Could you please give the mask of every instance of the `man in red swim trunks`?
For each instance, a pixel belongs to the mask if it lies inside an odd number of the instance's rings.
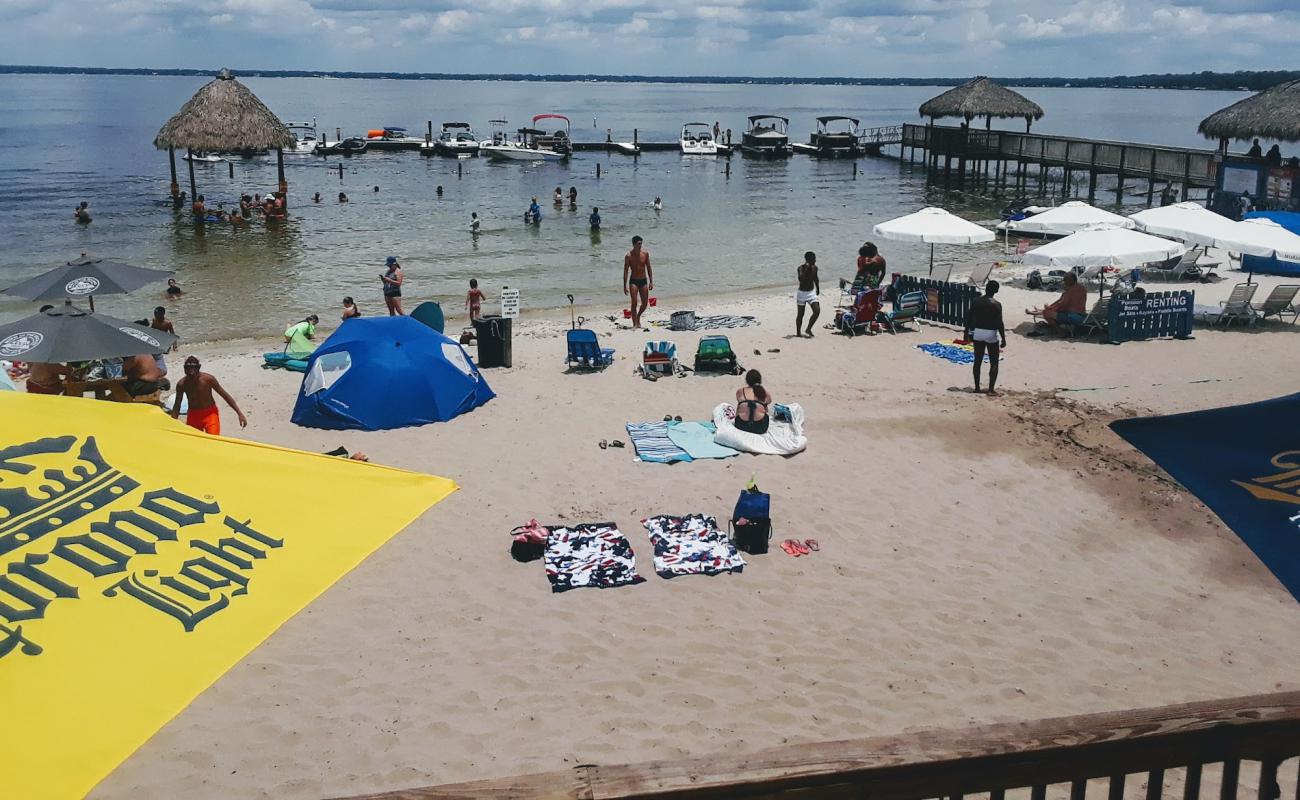
[[[218,410],[213,393],[219,394],[236,413],[241,427],[246,427],[247,420],[235,401],[214,376],[200,371],[200,362],[195,356],[189,356],[184,363],[184,375],[177,384],[171,415],[174,419],[179,417],[182,395],[188,402],[187,425],[216,436],[220,434],[220,422]]]

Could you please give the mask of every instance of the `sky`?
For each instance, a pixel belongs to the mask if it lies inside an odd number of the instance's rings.
[[[1294,37],[1300,26],[1300,0],[1079,0],[1073,3],[1038,0],[203,0],[96,0],[92,2],[0,0],[0,63],[99,67],[297,69],[427,72],[895,77],[1034,76],[1098,76],[1152,72],[1295,68]]]

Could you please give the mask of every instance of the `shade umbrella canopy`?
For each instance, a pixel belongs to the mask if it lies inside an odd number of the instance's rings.
[[[1090,205],[1081,201],[1070,201],[1021,220],[1007,223],[1007,231],[1012,232],[1044,233],[1075,232],[1097,227],[1134,228],[1136,223],[1128,218]]]
[[[878,236],[895,241],[918,242],[929,244],[968,244],[991,241],[996,237],[993,232],[940,208],[928,207],[916,212],[874,225],[873,232]]]
[[[1300,140],[1300,80],[1292,80],[1274,86],[1215,112],[1200,122],[1197,130],[1209,139],[1247,139],[1259,137],[1271,140],[1294,142]]]
[[[1255,252],[1236,249],[1237,252],[1275,258],[1284,261],[1300,262],[1300,236],[1272,220],[1262,217],[1253,217],[1240,221],[1231,223],[1236,234],[1242,241],[1255,246]],[[1230,246],[1226,249],[1235,249]]]
[[[986,77],[980,76],[962,85],[949,90],[927,101],[919,107],[920,116],[933,118],[950,117],[961,117],[968,120],[981,116],[985,117],[1039,119],[1044,115],[1042,108],[1022,95],[998,84]]]
[[[1276,248],[1271,248],[1266,240],[1268,232],[1258,227],[1244,229],[1236,222],[1194,202],[1184,202],[1164,207],[1154,208],[1135,213],[1130,217],[1140,230],[1155,235],[1170,237],[1191,244],[1219,248],[1249,255],[1270,256]]]
[[[1023,256],[1024,265],[1067,269],[1101,267],[1128,268],[1181,256],[1187,248],[1181,243],[1125,228],[1098,228],[1080,231],[1032,250]]]
[[[63,307],[49,310],[0,327],[0,358],[49,363],[57,363],[160,353],[168,350],[177,340],[176,336],[105,315],[92,313],[65,303]]]
[[[150,283],[165,280],[175,272],[149,269],[109,260],[84,256],[3,290],[3,293],[35,301],[51,300],[108,294],[125,294],[136,290]]]
[[[250,90],[236,79],[227,69],[223,69],[214,80],[200,88],[182,108],[161,127],[153,143],[159,149],[176,148],[200,151],[261,150],[291,147],[296,143],[292,133]]]

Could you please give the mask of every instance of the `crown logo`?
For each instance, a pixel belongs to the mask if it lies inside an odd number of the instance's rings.
[[[78,447],[78,436],[63,436],[46,438],[0,449],[0,557],[116,501],[140,484],[109,465],[101,454],[93,436],[86,437]]]
[[[1270,464],[1279,471],[1272,474],[1254,478],[1250,482],[1234,480],[1231,482],[1244,489],[1256,498],[1300,506],[1300,451],[1291,450],[1279,453],[1271,457]]]

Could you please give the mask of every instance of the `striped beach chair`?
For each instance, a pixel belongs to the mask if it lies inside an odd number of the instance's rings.
[[[670,341],[653,341],[646,343],[643,353],[642,369],[647,374],[673,375],[677,371],[678,363],[676,344]]]

